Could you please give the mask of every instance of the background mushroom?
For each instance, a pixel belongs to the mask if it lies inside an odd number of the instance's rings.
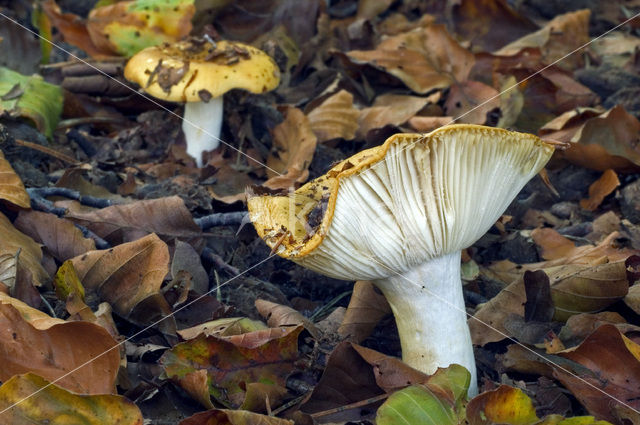
[[[366,150],[338,164],[323,176],[286,195],[249,195],[248,206],[251,219],[260,237],[280,255],[315,271],[336,278],[348,280],[372,280],[382,291],[392,307],[400,336],[404,361],[415,368],[430,374],[454,362],[465,366],[471,373],[470,395],[477,393],[476,370],[460,280],[460,250],[471,245],[489,229],[528,180],[544,166],[554,151],[553,146],[532,135],[473,125],[451,125],[425,135],[397,133],[379,147]]]
[[[274,61],[264,52],[252,46],[237,42],[221,41],[213,43],[205,39],[191,37],[180,42],[147,48],[139,52],[130,59],[125,68],[125,78],[140,85],[144,91],[159,99],[186,103],[182,127],[184,132],[187,145],[187,153],[196,158],[198,166],[202,166],[202,151],[212,150],[218,147],[223,114],[223,94],[232,89],[243,89],[257,94],[273,90],[279,83],[279,70]]]

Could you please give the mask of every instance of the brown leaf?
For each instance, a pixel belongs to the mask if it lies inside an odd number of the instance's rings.
[[[313,323],[298,311],[290,307],[272,302],[267,300],[257,299],[255,303],[256,308],[262,317],[267,318],[267,325],[272,328],[284,326],[293,326],[302,325],[313,337],[317,339],[320,337],[320,333]]]
[[[209,278],[207,273],[203,266],[199,255],[193,247],[188,243],[177,240],[175,243],[175,249],[173,253],[173,257],[171,263],[171,275],[175,278],[181,270],[188,272],[192,280],[192,284],[191,288],[198,294],[204,294],[208,292],[209,288]]]
[[[272,416],[267,416],[243,410],[214,409],[205,412],[201,412],[194,415],[181,421],[178,425],[294,425],[293,421]]]
[[[432,117],[428,116],[415,116],[409,119],[408,123],[411,128],[418,132],[427,133],[445,125],[452,123],[454,117],[445,116],[441,117],[437,116]]]
[[[354,50],[347,53],[348,57],[356,63],[362,64],[366,63],[383,70],[398,78],[416,93],[424,94],[433,90],[450,86],[455,81],[465,81],[474,63],[474,55],[459,45],[447,32],[444,26],[436,24],[386,38],[377,46],[375,50],[363,51]]]
[[[358,119],[360,112],[353,106],[353,95],[344,89],[342,89],[322,102],[323,103],[310,111],[307,115],[312,130],[320,143],[330,140],[340,138],[347,140],[351,140],[355,138],[356,131],[358,127]]]
[[[218,337],[237,335],[252,332],[259,330],[265,330],[269,328],[263,322],[254,320],[247,318],[228,317],[202,323],[192,327],[180,330],[177,333],[185,340],[193,339],[202,333],[206,336],[220,336]]]
[[[2,151],[0,151],[0,198],[22,208],[30,209],[30,198],[19,176],[15,172],[10,163],[6,160]]]
[[[582,342],[587,336],[593,332],[600,326],[604,324],[610,324],[615,326],[624,333],[628,328],[633,326],[626,323],[626,320],[620,314],[613,312],[606,311],[594,314],[588,313],[583,313],[571,316],[561,330],[558,335],[563,342],[568,346],[575,346]]]
[[[128,204],[112,206],[87,212],[74,207],[69,210],[67,217],[91,230],[99,236],[114,244],[135,240],[150,233],[154,233],[165,238],[191,238],[200,236],[202,232],[193,219],[183,200],[178,195],[156,199],[136,201]]]
[[[95,324],[81,321],[69,322],[53,318],[33,308],[14,298],[0,293],[0,339],[5,342],[0,345],[0,380],[5,381],[14,375],[31,371],[51,380],[61,378],[57,383],[67,389],[82,394],[115,393],[115,381],[119,366],[120,358],[116,342],[105,329]],[[61,377],[72,371],[69,375]]]
[[[14,376],[3,384],[0,389],[0,421],[7,424],[18,425],[47,424],[74,424],[95,425],[109,424],[128,425],[143,425],[143,417],[136,405],[124,397],[116,395],[81,395],[70,392],[33,373],[27,373]]]
[[[110,303],[118,314],[124,317],[129,317],[136,305],[149,297],[159,293],[164,278],[168,272],[169,253],[167,245],[153,233],[136,241],[122,244],[107,250],[97,250],[88,252],[71,260],[86,290],[95,292],[104,300]]]
[[[212,198],[227,204],[231,204],[240,201],[244,202],[246,198],[245,193],[246,188],[254,184],[254,181],[250,178],[246,172],[242,172],[234,168],[231,159],[224,157],[221,153],[214,152],[212,158],[211,156],[207,164],[215,167],[215,172],[213,176],[215,179],[215,184],[207,185],[207,189]],[[249,161],[249,165],[254,165],[253,161]],[[251,154],[252,157],[257,158],[255,155]]]
[[[549,64],[559,59],[564,58],[557,64],[563,69],[572,70],[583,66],[583,55],[571,55],[563,58],[567,55],[590,41],[589,32],[589,20],[591,12],[587,8],[557,16],[539,30],[529,34],[505,46],[494,53],[507,56],[516,54],[525,48],[536,47],[541,48],[543,63]]]
[[[574,111],[569,111],[544,125],[540,130],[541,137],[570,143],[570,147],[563,152],[563,156],[573,163],[584,167],[603,171],[610,169],[623,172],[628,171],[636,172],[640,166],[640,150],[637,141],[640,130],[640,121],[626,111],[619,105],[605,112],[597,109],[581,109]]]
[[[462,0],[455,5],[452,10],[453,22],[456,33],[469,40],[476,46],[486,51],[493,51],[518,38],[524,36],[537,28],[530,20],[514,11],[505,0]],[[496,26],[496,22],[501,23]]]
[[[59,218],[53,214],[36,211],[21,211],[14,223],[17,229],[32,237],[38,242],[44,245],[54,258],[62,262],[96,248],[94,240],[83,236],[81,231],[69,220]]]
[[[590,336],[577,347],[557,354],[589,369],[591,374],[580,373],[579,378],[559,368],[554,368],[554,375],[586,408],[590,414],[617,424],[622,424],[618,408],[633,416],[632,422],[640,422],[640,414],[632,412],[630,408],[640,410],[640,401],[637,397],[640,387],[640,346],[628,339],[614,325],[604,324],[596,329]],[[628,406],[621,406],[615,399],[624,401]]]
[[[589,199],[580,199],[580,206],[585,209],[591,211],[595,211],[600,205],[606,196],[612,193],[620,184],[620,182],[615,171],[609,169],[604,172],[599,179],[589,186]]]
[[[354,286],[350,301],[343,321],[337,332],[340,336],[353,342],[359,343],[369,336],[379,321],[384,317],[391,313],[391,309],[385,298],[374,286],[370,281],[357,281]]]
[[[437,92],[429,96],[424,97],[390,94],[381,95],[377,97],[372,107],[364,108],[361,112],[358,122],[358,136],[363,139],[370,130],[378,129],[388,125],[393,125],[398,126],[406,122],[415,115],[429,103],[436,103],[440,98],[440,93]]]
[[[42,257],[42,252],[40,246],[33,239],[17,230],[4,215],[0,212],[0,235],[3,235],[0,239],[0,255],[8,255],[15,256],[20,250],[19,262],[24,268],[30,272],[33,285],[40,286],[49,280],[48,274],[41,265]]]
[[[427,381],[429,376],[407,365],[398,358],[389,356],[378,352],[371,349],[354,344],[350,344],[353,348],[366,362],[372,366],[377,385],[386,392],[392,392],[403,388],[409,385],[423,383]]]
[[[487,114],[493,110],[500,107],[500,99],[499,92],[492,87],[477,81],[464,81],[466,82],[452,85],[448,96],[444,105],[445,113],[450,116],[456,117],[460,123],[483,124],[487,122]]]
[[[285,120],[273,129],[273,135],[275,151],[267,158],[267,166],[286,175],[278,176],[267,170],[267,174],[271,177],[263,185],[272,189],[289,188],[298,183],[303,183],[308,178],[308,169],[314,154],[317,142],[317,138],[313,132],[309,120],[299,108],[287,107],[284,112]]]

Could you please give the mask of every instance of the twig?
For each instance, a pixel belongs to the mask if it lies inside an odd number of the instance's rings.
[[[76,159],[45,146],[39,144],[26,141],[18,139],[15,139],[15,144],[19,146],[25,147],[31,149],[36,150],[43,153],[65,162],[75,165],[81,163]]]
[[[89,238],[94,240],[97,249],[107,249],[111,248],[111,244],[87,228],[74,222],[75,227],[79,229],[82,233],[85,238]]]
[[[363,400],[343,406],[323,411],[310,414],[311,418],[317,418],[335,413],[337,413],[356,408],[368,405],[388,398],[390,394],[385,393],[378,396]]]
[[[218,226],[225,226],[240,225],[246,222],[248,216],[247,212],[242,211],[240,212],[216,213],[194,219],[197,225],[203,230],[213,227]]]
[[[291,400],[275,409],[271,412],[271,416],[276,416],[283,411],[295,405],[304,400],[305,397],[307,397],[307,394],[303,394],[303,395]]]
[[[224,259],[207,247],[205,247],[202,252],[201,256],[205,259],[210,261],[218,268],[233,276],[239,275],[240,270],[230,265],[224,261]]]
[[[43,188],[28,188],[27,191],[32,198],[39,198],[43,199],[50,196],[57,196],[64,197],[78,201],[84,205],[97,208],[105,208],[116,204],[115,202],[109,199],[100,198],[88,195],[83,195],[79,192],[68,188],[52,187],[47,187]]]

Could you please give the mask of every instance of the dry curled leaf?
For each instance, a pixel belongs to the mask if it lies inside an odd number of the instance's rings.
[[[358,122],[359,127],[358,132],[359,137],[364,138],[369,131],[381,128],[387,125],[393,125],[398,126],[406,122],[414,116],[429,103],[435,103],[440,99],[441,93],[437,92],[429,96],[424,97],[390,94],[385,94],[377,97],[373,105],[362,110]]]
[[[298,311],[288,306],[261,299],[256,299],[255,304],[256,308],[262,317],[267,318],[267,325],[273,328],[283,326],[293,326],[302,325],[316,339],[320,337],[320,333],[313,323]]]
[[[462,123],[481,124],[485,124],[489,119],[488,114],[492,111],[500,107],[500,95],[498,91],[492,87],[477,81],[468,81],[452,85],[445,103],[444,108],[447,115],[456,117],[458,122]]]
[[[342,337],[354,342],[359,343],[369,336],[379,321],[384,317],[391,313],[391,309],[385,298],[374,286],[370,281],[357,281],[354,286],[350,301],[342,323],[337,333]]]
[[[5,200],[13,204],[22,208],[30,208],[30,198],[26,191],[23,183],[19,176],[15,172],[10,163],[6,160],[2,151],[0,151],[0,199]]]
[[[49,280],[48,274],[41,264],[42,258],[41,246],[28,236],[16,229],[6,217],[0,213],[0,235],[3,235],[0,239],[0,255],[8,255],[15,256],[20,250],[19,261],[19,265],[23,265],[25,270],[29,271],[33,285],[40,286]]]
[[[354,139],[358,125],[358,119],[360,112],[353,106],[353,95],[346,90],[342,89],[325,100],[322,103],[307,114],[312,130],[320,143],[330,140],[341,138],[346,140],[350,140]]]

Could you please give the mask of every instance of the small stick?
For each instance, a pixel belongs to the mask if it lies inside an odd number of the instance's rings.
[[[18,139],[15,139],[15,145],[21,146],[41,152],[67,163],[74,165],[78,165],[80,162],[74,158],[62,153],[55,151],[55,150],[39,144],[26,141]]]
[[[364,406],[383,400],[389,397],[390,394],[385,393],[378,396],[367,399],[357,402],[331,409],[323,411],[310,414],[311,418],[317,418],[335,413],[343,412],[347,410]]]
[[[218,226],[228,226],[244,224],[243,223],[248,215],[247,212],[242,211],[240,212],[216,213],[194,219],[195,223],[203,230],[213,227]]]

